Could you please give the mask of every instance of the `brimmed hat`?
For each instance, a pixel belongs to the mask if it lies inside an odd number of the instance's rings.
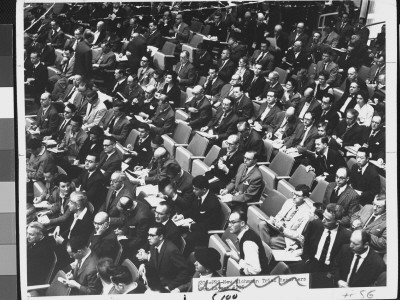
[[[216,250],[212,248],[200,248],[196,250],[195,251],[195,259],[203,266],[208,269],[212,271],[215,271],[221,269],[220,256],[219,252]]]

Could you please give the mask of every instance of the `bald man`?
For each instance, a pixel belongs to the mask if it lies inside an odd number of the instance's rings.
[[[146,184],[157,184],[163,179],[167,178],[166,171],[168,165],[172,163],[177,163],[175,159],[171,157],[167,150],[163,147],[160,147],[155,150],[153,157],[155,163],[152,165],[154,166],[152,170],[150,170],[144,180],[145,185]]]
[[[110,228],[110,218],[106,212],[100,212],[95,215],[93,223],[95,229],[93,233],[89,238],[88,244],[90,249],[96,254],[98,258],[109,257],[115,260],[118,254],[119,248],[119,244],[114,230]]]
[[[303,43],[300,41],[295,41],[292,47],[288,49],[285,56],[282,59],[281,69],[282,68],[290,71],[290,74],[296,74],[301,68],[305,68],[307,69],[309,65],[308,54],[303,49]]]
[[[298,118],[295,114],[295,108],[291,106],[284,111],[278,112],[275,116],[273,120],[270,125],[268,125],[266,134],[266,138],[272,140],[279,139],[283,139],[291,135],[294,131],[299,122]]]
[[[205,97],[204,93],[204,89],[201,85],[196,85],[193,89],[192,93],[193,97],[190,101],[186,102],[185,106],[186,112],[190,114],[188,121],[189,126],[191,126],[193,130],[199,130],[208,124],[212,117],[212,107],[209,100]]]

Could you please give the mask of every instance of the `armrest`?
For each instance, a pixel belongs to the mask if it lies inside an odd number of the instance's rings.
[[[36,118],[36,115],[26,115],[25,118]]]
[[[270,165],[270,162],[257,162],[256,164],[260,166],[261,165]]]
[[[285,179],[289,179],[292,177],[288,176],[278,176],[276,177],[278,180]]]
[[[197,159],[205,159],[205,156],[191,156],[191,158],[192,160]]]
[[[44,285],[39,285],[29,286],[27,287],[27,291],[32,291],[37,290],[46,289],[50,287],[50,284],[42,284]]]
[[[164,54],[164,57],[167,58],[175,58],[175,56],[174,55],[170,55]]]
[[[129,164],[129,162],[133,159],[130,157],[126,159],[125,158],[124,163]]]
[[[178,146],[186,147],[189,145],[187,144],[174,144],[175,147],[180,147]]]
[[[264,202],[262,201],[258,201],[256,202],[248,202],[247,203],[246,202],[247,206],[256,205],[260,205]]]
[[[222,234],[226,231],[222,230],[209,230],[208,233],[209,235],[218,234]]]

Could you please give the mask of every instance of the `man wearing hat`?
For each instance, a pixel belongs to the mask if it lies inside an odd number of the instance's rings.
[[[195,272],[192,278],[201,278],[220,277],[217,271],[221,269],[220,254],[216,249],[212,248],[200,248],[195,250],[194,255],[196,261],[194,262]],[[179,286],[170,292],[192,292],[192,280],[186,284]]]
[[[101,102],[96,91],[90,91],[87,95],[87,97],[88,105],[86,109],[86,113],[83,119],[83,124],[82,129],[86,131],[92,127],[99,124],[101,120],[105,114],[107,110],[105,104]]]

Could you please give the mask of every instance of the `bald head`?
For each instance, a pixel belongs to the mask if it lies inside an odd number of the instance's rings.
[[[95,215],[94,220],[95,223],[103,224],[103,223],[108,221],[109,217],[107,213],[105,212],[99,212]]]
[[[198,85],[196,85],[193,89],[193,93],[202,93],[204,89],[203,88],[202,86]]]
[[[287,117],[289,117],[293,116],[295,112],[295,108],[291,106],[292,107],[287,108],[286,113],[285,113]]]
[[[312,92],[313,94],[313,89],[311,88],[307,88],[304,92],[304,96],[307,97],[311,96]]]
[[[165,148],[161,147],[157,148],[154,152],[154,158],[157,160],[162,157],[163,157],[167,154],[167,150]]]

